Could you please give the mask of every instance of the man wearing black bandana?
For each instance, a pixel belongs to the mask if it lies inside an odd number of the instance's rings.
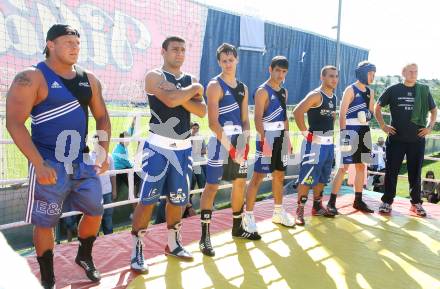
[[[110,121],[102,95],[102,86],[94,74],[76,65],[80,49],[80,36],[77,30],[66,24],[54,24],[47,33],[45,52],[46,60],[17,74],[8,92],[6,108],[7,114],[7,128],[17,146],[29,161],[29,187],[28,202],[25,221],[35,226],[33,238],[38,262],[40,266],[41,280],[44,288],[55,288],[55,279],[53,267],[53,252],[54,244],[53,227],[57,224],[63,208],[67,211],[80,211],[84,214],[78,226],[79,249],[75,261],[83,269],[91,281],[96,282],[100,281],[100,273],[95,267],[92,257],[92,248],[100,227],[103,211],[101,187],[98,175],[104,173],[108,167],[107,154],[111,128]],[[100,149],[96,157],[96,163],[91,163],[86,157],[86,140],[89,108],[95,119]],[[31,135],[24,124],[27,118],[31,120]]]

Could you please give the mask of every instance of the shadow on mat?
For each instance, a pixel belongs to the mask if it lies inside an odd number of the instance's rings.
[[[162,268],[152,276],[148,275],[136,278],[126,288],[267,288],[271,286],[281,288],[436,288],[440,286],[439,260],[438,221],[429,222],[412,218],[385,218],[375,215],[351,215],[338,217],[332,220],[320,218],[309,218],[306,228],[288,229],[276,226],[267,221],[260,229],[263,237],[262,241],[231,240],[229,236],[223,236],[225,242],[215,246],[217,256],[213,258],[203,256],[193,247],[196,261],[189,263],[182,263],[175,259],[165,257],[154,265]]]

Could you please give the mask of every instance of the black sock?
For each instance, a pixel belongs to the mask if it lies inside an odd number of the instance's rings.
[[[233,212],[233,230],[236,230],[241,227],[242,219],[242,211],[238,211],[240,212]]]
[[[37,260],[39,264],[41,277],[41,283],[44,285],[53,285],[55,284],[55,280],[53,266],[53,252],[52,250],[48,250],[43,253],[43,255],[39,257],[37,255]]]
[[[305,196],[301,197],[298,201],[298,205],[301,204],[302,206],[306,206],[305,205],[308,199],[307,196]]]
[[[84,239],[79,237],[78,236],[79,244],[78,253],[78,257],[82,260],[92,260],[92,252],[93,244],[96,239],[95,235]]]
[[[207,235],[209,235],[209,226],[212,216],[212,210],[202,210],[201,212],[201,216],[202,234],[202,239],[206,238]]]
[[[362,192],[355,192],[355,201],[358,202],[358,201],[362,201]]]
[[[313,208],[317,210],[321,207],[321,197],[320,197],[316,199],[314,199],[313,204]]]
[[[328,205],[333,206],[334,208],[335,204],[337,195],[336,194],[332,194],[331,193],[330,198],[328,202]]]

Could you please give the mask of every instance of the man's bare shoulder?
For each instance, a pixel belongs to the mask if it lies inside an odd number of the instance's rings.
[[[87,76],[87,77],[91,83],[93,85],[97,84],[99,81],[99,80],[95,73],[94,74],[91,70],[85,69],[83,69]]]
[[[163,72],[159,69],[156,68],[156,69],[149,70],[146,74],[145,77],[147,79],[155,79],[162,78],[164,77]]]
[[[260,88],[259,86],[255,92],[255,97],[268,97],[269,95],[268,91],[263,87],[261,85]]]
[[[19,72],[16,74],[12,83],[12,86],[24,87],[28,87],[37,86],[43,78],[44,78],[42,73],[38,68],[34,67],[28,67],[23,70]]]
[[[243,83],[245,94],[245,96],[248,96],[249,91],[247,85]]]
[[[217,80],[213,79],[211,80],[210,80],[207,86],[207,89],[221,90],[221,88],[220,84]]]
[[[208,100],[216,99],[219,100],[223,97],[223,94],[222,89],[220,84],[217,80],[213,79],[208,84],[206,90],[206,95]]]
[[[316,89],[311,91],[304,97],[307,98],[321,98],[321,92],[318,90]]]
[[[346,87],[344,91],[344,94],[354,94],[354,90],[352,85],[350,85]]]

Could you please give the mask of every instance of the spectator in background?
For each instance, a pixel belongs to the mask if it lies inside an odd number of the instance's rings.
[[[372,153],[372,157],[373,161],[371,166],[370,169],[374,171],[380,171],[385,168],[386,160],[385,156],[387,155],[385,153],[386,149],[384,139],[383,137],[379,137],[377,143],[373,145]]]
[[[433,182],[427,181],[423,181],[422,184],[422,193],[421,197],[423,198],[427,198],[428,200],[428,196],[434,194],[434,196],[437,188],[438,190],[438,184]],[[427,171],[425,177],[425,178],[430,179],[435,179],[434,172],[432,171]]]
[[[192,154],[193,162],[207,161],[206,160],[207,148],[205,140],[199,137],[199,131],[200,125],[196,122],[192,124],[191,131],[191,136],[193,139],[191,140],[192,146]],[[193,173],[191,185],[191,190],[193,190],[197,184],[198,188],[204,188],[206,181],[206,177],[205,173],[206,165],[202,165],[200,166],[193,166]]]
[[[64,226],[66,230],[66,237],[68,242],[71,242],[73,238],[73,237],[77,235],[77,226],[79,222],[81,215],[73,215],[75,216],[71,216],[60,219],[60,221]]]
[[[193,167],[193,171],[191,185],[191,190],[194,190],[197,183],[198,189],[204,189],[206,182],[206,164],[202,165],[194,165],[194,162],[201,162],[207,160],[206,156],[207,152],[207,146],[205,141],[199,134],[200,125],[195,121],[191,126],[191,133],[192,141],[191,139],[192,149]],[[184,218],[196,215],[192,202],[192,195],[191,195],[188,203],[183,214]]]
[[[429,194],[427,198],[429,203],[432,203],[437,204],[440,200],[440,187],[438,186],[437,185],[436,193],[433,193]]]
[[[101,175],[99,177],[102,189],[103,205],[111,203],[117,198],[116,175]],[[113,233],[113,224],[112,220],[113,214],[113,208],[108,208],[104,210],[101,224],[101,228],[104,234],[105,235]],[[95,162],[98,148],[98,136],[94,134],[93,141],[93,150],[89,154],[91,162]],[[109,170],[114,170],[114,163],[110,154],[107,159],[109,166]]]
[[[112,155],[113,160],[114,164],[114,169],[119,170],[125,169],[129,169],[133,168],[133,164],[130,160],[128,149],[129,141],[122,141],[117,144],[113,150]],[[127,138],[132,136],[134,131],[135,117],[133,119],[128,130],[120,133],[119,136],[121,138]],[[117,174],[116,179],[118,187],[123,182],[128,188],[128,173],[122,174]],[[135,194],[138,194],[138,190],[141,179],[138,174],[134,174]]]
[[[385,189],[385,176],[383,175],[373,175],[373,181],[372,183],[373,187],[373,191],[377,192],[384,193]],[[386,168],[384,168],[377,172],[385,173]]]

